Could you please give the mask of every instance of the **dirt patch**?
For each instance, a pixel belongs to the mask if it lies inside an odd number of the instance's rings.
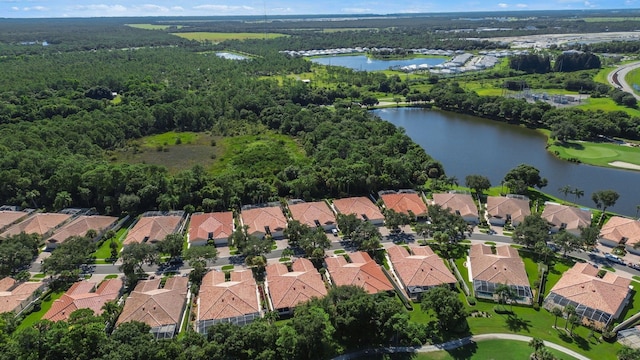
[[[616,161],[608,163],[608,165],[621,168],[635,170],[640,170],[640,165],[633,164],[621,161]]]

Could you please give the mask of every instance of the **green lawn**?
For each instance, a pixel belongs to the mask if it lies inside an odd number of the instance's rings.
[[[284,34],[274,33],[268,33],[266,34],[262,32],[254,33],[234,33],[212,32],[182,32],[180,33],[172,33],[174,35],[191,40],[202,41],[209,41],[217,43],[229,40],[265,39],[272,39],[284,36],[288,36]]]
[[[625,80],[633,89],[634,85],[640,85],[640,69],[635,69],[631,71],[625,76]],[[634,88],[634,92],[637,94],[640,94],[640,92]]]
[[[640,165],[640,148],[609,143],[580,142],[574,141],[569,141],[565,143],[561,143],[556,141],[547,150],[554,153],[559,157],[563,159],[577,158],[582,162],[588,164],[606,167],[612,167],[609,163],[616,161],[620,161]]]
[[[34,312],[25,317],[18,327],[18,330],[30,327],[36,322],[41,319],[44,315],[51,307],[54,301],[61,297],[64,293],[64,291],[59,291],[61,292],[51,293],[50,299],[47,301],[42,301],[41,307],[41,311]]]
[[[165,25],[145,24],[126,24],[127,26],[140,29],[151,30],[163,30],[167,29],[171,27],[171,25]],[[183,27],[181,25],[174,26],[179,29]]]
[[[464,359],[485,360],[503,359],[518,360],[527,360],[532,352],[532,348],[529,347],[527,342],[503,340],[484,340],[460,348],[447,351],[441,351],[429,353],[419,353],[412,357],[415,360],[454,360]],[[552,354],[559,359],[570,360],[575,358],[553,349],[548,348]]]
[[[110,239],[106,239],[94,254],[96,260],[103,260],[111,257]],[[118,230],[116,234],[115,238],[118,243],[118,251],[120,251],[122,247],[122,242],[126,233],[128,228],[127,228],[126,224]]]
[[[623,321],[640,312],[640,294],[638,294],[638,290],[640,290],[640,283],[632,280],[631,285],[633,288],[632,293],[632,297],[631,301],[625,308],[622,312],[620,316],[618,321],[616,321],[616,324],[620,323]]]
[[[576,107],[584,110],[602,110],[607,112],[616,111],[623,111],[627,113],[632,116],[640,116],[640,110],[636,109],[629,108],[624,106],[618,105],[610,98],[588,98],[581,105],[577,105]]]

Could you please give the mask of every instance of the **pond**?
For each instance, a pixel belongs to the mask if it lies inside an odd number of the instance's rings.
[[[226,59],[231,60],[245,60],[248,58],[247,57],[240,55],[227,52],[215,52],[216,56]]]
[[[348,56],[335,56],[315,57],[310,59],[311,61],[322,65],[341,66],[360,71],[376,71],[387,70],[391,67],[395,68],[405,66],[426,64],[432,66],[438,65],[443,63],[449,58],[439,57],[421,57],[409,59],[393,60],[382,60],[369,58],[365,55],[350,55]]]
[[[565,197],[557,190],[566,185],[583,190],[585,195],[576,201],[571,194],[567,199],[585,206],[594,207],[591,195],[594,191],[612,189],[619,193],[620,197],[616,205],[609,210],[630,216],[636,216],[636,206],[640,204],[640,195],[635,187],[640,181],[640,172],[620,169],[606,168],[572,163],[558,159],[545,150],[546,137],[537,131],[495,121],[471,116],[434,110],[410,108],[375,109],[375,114],[399,127],[403,127],[408,135],[430,155],[442,163],[448,176],[456,176],[462,185],[467,175],[474,174],[484,175],[490,179],[493,186],[499,185],[507,172],[521,163],[529,164],[539,169],[542,176],[548,178],[548,185],[541,190],[563,199]]]

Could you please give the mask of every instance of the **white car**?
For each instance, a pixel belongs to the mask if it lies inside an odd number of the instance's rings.
[[[610,253],[606,253],[605,256],[605,258],[613,262],[614,262],[625,265],[624,261],[619,257]]]
[[[331,231],[333,235],[334,236],[338,236],[338,230],[334,228],[335,229],[331,229]]]

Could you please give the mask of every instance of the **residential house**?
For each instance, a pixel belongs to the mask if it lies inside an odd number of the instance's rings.
[[[119,296],[124,282],[118,278],[114,279],[109,279],[104,281],[96,288],[97,283],[93,282],[85,281],[76,282],[67,290],[63,296],[53,302],[52,306],[43,317],[44,320],[57,321],[67,320],[74,311],[81,309],[91,309],[95,315],[99,315],[103,312],[102,308],[107,302],[116,300]]]
[[[613,215],[601,228],[599,242],[603,245],[611,247],[615,247],[619,245],[624,245],[627,251],[640,256],[640,248],[636,248],[636,246],[640,245],[640,221]]]
[[[325,202],[321,201],[319,202],[304,202],[288,205],[289,209],[291,213],[291,217],[296,220],[311,227],[311,228],[322,227],[326,232],[336,228],[336,220],[335,215]]]
[[[287,220],[279,206],[271,206],[267,207],[260,207],[241,210],[241,217],[242,225],[248,225],[248,234],[262,238],[269,235],[273,238],[280,238],[284,237],[284,231],[287,226]]]
[[[444,260],[434,253],[430,247],[426,246],[411,246],[408,249],[402,246],[395,245],[387,249],[387,253],[391,261],[392,266],[402,285],[405,290],[409,295],[411,299],[417,300],[422,293],[436,286],[445,285],[454,288],[458,281],[445,264]]]
[[[453,213],[460,215],[467,223],[477,224],[479,222],[478,209],[471,195],[469,194],[447,193],[440,193],[438,194],[433,194],[433,203],[440,206],[444,209],[448,209]]]
[[[486,208],[490,225],[503,226],[508,222],[514,227],[524,220],[525,217],[531,214],[530,207],[528,199],[496,196],[488,196]]]
[[[157,339],[172,338],[179,330],[182,323],[185,308],[188,282],[188,278],[184,277],[172,277],[167,279],[164,287],[161,287],[161,278],[156,279],[140,281],[126,300],[121,314],[118,319],[116,326],[126,322],[135,321],[146,323],[151,327],[151,331]]]
[[[36,298],[35,293],[38,290],[44,288],[45,284],[42,282],[19,282],[9,277],[0,279],[0,313],[10,312],[12,311],[16,313],[20,312],[32,302]]]
[[[7,228],[7,229],[4,233],[0,234],[0,237],[7,237],[19,234],[23,232],[29,234],[36,234],[45,237],[58,227],[70,219],[71,215],[59,213],[37,213],[22,221]]]
[[[319,298],[327,295],[327,290],[321,276],[314,267],[310,260],[303,258],[298,258],[291,266],[291,272],[286,264],[278,263],[269,264],[266,268],[266,279],[265,284],[270,302],[270,309],[276,311],[281,315],[288,315],[293,313],[293,309],[299,304],[314,298]]]
[[[543,307],[550,310],[554,307],[564,308],[569,305],[575,306],[577,316],[582,318],[583,324],[588,324],[592,322],[597,327],[602,329],[617,319],[633,295],[630,287],[631,281],[607,271],[602,278],[598,277],[598,268],[588,263],[576,263],[572,268],[566,271],[550,291],[543,303]]]
[[[589,227],[591,224],[591,213],[589,210],[563,205],[552,203],[546,203],[543,211],[541,217],[549,223],[551,232],[556,233],[562,229],[575,235],[580,235],[580,228]]]
[[[190,219],[190,223],[188,237],[188,242],[189,246],[196,246],[207,245],[208,241],[213,241],[215,245],[227,245],[229,237],[233,234],[234,228],[233,212],[216,212],[214,213],[205,213],[193,214]]]
[[[210,271],[204,277],[199,291],[196,321],[196,330],[200,333],[206,335],[208,327],[221,322],[232,323],[238,325],[248,324],[261,316],[260,295],[251,270],[242,270],[230,272],[228,281],[224,272],[216,271]]]
[[[365,252],[354,252],[349,254],[349,260],[344,256],[339,255],[332,257],[325,258],[326,266],[333,284],[337,286],[352,285],[358,286],[364,288],[368,293],[373,294],[386,291],[393,291],[394,289],[390,281],[385,275],[379,265]]]
[[[134,243],[155,243],[164,240],[167,235],[177,233],[181,227],[183,222],[183,214],[174,214],[176,215],[156,216],[142,216],[128,233],[123,243],[124,246]]]
[[[47,249],[52,250],[67,239],[74,236],[86,236],[89,230],[95,230],[97,235],[95,238],[99,238],[105,231],[113,227],[116,223],[118,219],[115,217],[95,215],[91,216],[81,215],[57,229],[50,237],[45,240]]]
[[[395,212],[413,216],[413,220],[423,219],[427,219],[427,206],[418,194],[414,192],[401,192],[397,193],[385,193],[380,195],[386,208],[389,209],[394,210]]]
[[[349,198],[337,199],[333,201],[333,207],[336,213],[341,213],[346,215],[355,214],[359,219],[370,222],[375,225],[383,225],[384,221],[384,216],[376,205],[371,200],[366,197],[351,197]]]
[[[475,295],[478,298],[493,299],[498,301],[499,297],[495,290],[502,285],[507,285],[513,290],[516,297],[514,300],[518,303],[525,304],[532,304],[533,300],[533,296],[523,261],[519,255],[517,250],[509,245],[497,246],[494,254],[492,247],[482,244],[475,244],[471,246],[468,261],[468,265],[469,278],[472,282]]]
[[[24,218],[29,215],[29,213],[20,211],[4,210],[0,210],[0,232],[10,225]]]

